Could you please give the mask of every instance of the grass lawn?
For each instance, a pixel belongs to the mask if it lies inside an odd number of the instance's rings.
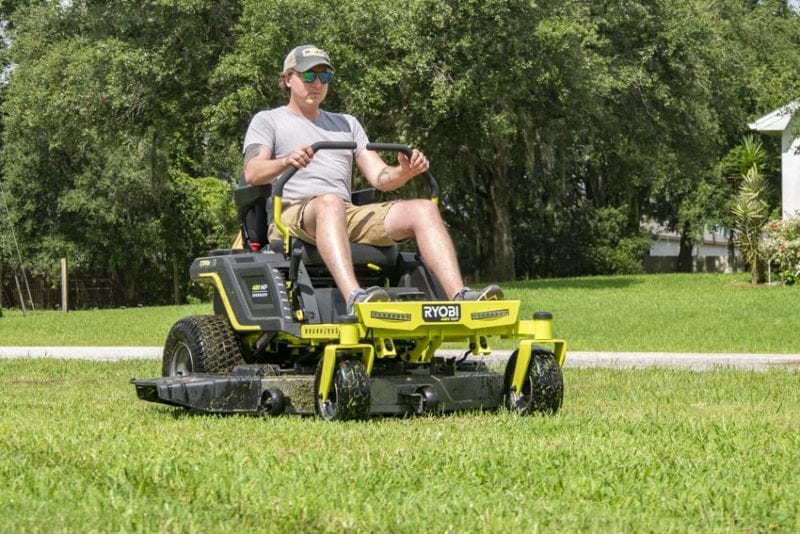
[[[364,422],[329,423],[312,418],[282,417],[271,419],[205,416],[137,400],[129,378],[160,375],[160,361],[99,362],[19,359],[0,362],[0,531],[235,531],[322,532],[603,531],[800,531],[800,437],[796,415],[800,409],[800,373],[780,370],[761,373],[734,371],[567,369],[564,407],[556,417],[519,417],[505,411],[407,419],[379,418]],[[751,352],[800,353],[798,288],[751,288],[743,276],[667,275],[582,278],[505,284],[508,296],[523,300],[523,316],[544,309],[555,313],[555,331],[575,350]],[[186,315],[210,313],[210,304],[191,306],[22,314],[6,310],[0,321],[0,345],[161,345],[172,322]]]
[[[793,335],[800,321],[800,287],[750,287],[746,275],[679,274],[602,277],[543,280],[503,284],[507,297],[523,300],[522,317],[529,317],[537,309],[554,312],[554,334],[568,341],[568,349],[584,351],[663,351],[757,353],[800,353],[800,336]],[[75,311],[66,314],[54,311],[35,312],[25,317],[17,310],[6,310],[0,321],[0,346],[51,345],[114,345],[161,346],[169,329],[176,320],[187,315],[212,313],[210,304],[86,311]],[[511,343],[496,343],[497,348],[511,348]]]
[[[793,334],[800,322],[800,287],[751,287],[748,275],[702,274],[670,274],[541,280],[532,282],[505,284],[508,295],[523,300],[523,315],[528,316],[539,308],[553,312],[555,334],[567,340],[569,349],[595,351],[774,353],[800,353],[800,337]]]
[[[30,312],[25,316],[18,310],[4,310],[4,317],[0,318],[0,346],[157,346],[163,344],[169,330],[176,321],[185,316],[197,314],[212,314],[212,304],[91,310],[81,310],[64,313],[57,311],[40,311]]]
[[[722,370],[701,373],[659,369],[638,370],[570,369],[565,377],[567,387],[563,411],[555,417],[519,417],[506,412],[405,419],[374,419],[367,422],[328,423],[311,418],[285,417],[270,419],[200,416],[136,400],[129,377],[158,375],[158,361],[135,361],[108,363],[48,360],[0,360],[0,530],[7,532],[76,531],[195,531],[360,532],[589,531],[798,531],[800,527],[800,434],[796,417],[800,409],[800,373],[781,371],[758,373]]]

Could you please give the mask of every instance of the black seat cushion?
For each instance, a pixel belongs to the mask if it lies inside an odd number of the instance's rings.
[[[241,226],[246,247],[257,243],[256,251],[269,241],[269,249],[275,252],[283,252],[283,240],[270,240],[268,236],[269,224],[272,218],[271,185],[247,186],[241,173],[239,186],[233,192],[234,201],[239,211]],[[396,266],[399,254],[397,246],[380,247],[355,243],[351,243],[353,264],[357,267],[372,264],[384,270]],[[306,267],[325,267],[317,248],[313,245],[303,242],[298,239],[293,239],[293,246],[303,248],[302,261]],[[352,192],[352,202],[356,205],[362,205],[379,200],[377,190],[367,189]]]
[[[357,266],[371,264],[375,265],[383,269],[387,269],[393,267],[397,264],[399,253],[398,247],[395,245],[385,247],[368,245],[357,243],[351,243],[353,264]],[[302,248],[303,252],[302,260],[305,267],[313,267],[324,266],[324,262],[316,246],[310,244],[297,239],[293,239],[293,246]],[[272,240],[270,243],[270,249],[276,252],[282,252],[283,248],[283,240]]]

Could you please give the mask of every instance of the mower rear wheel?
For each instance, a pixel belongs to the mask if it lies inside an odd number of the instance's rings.
[[[555,414],[561,406],[563,400],[564,386],[563,377],[560,366],[556,363],[554,355],[550,350],[534,346],[522,390],[518,392],[511,390],[511,385],[518,355],[518,351],[514,351],[508,361],[505,372],[505,381],[506,403],[507,408],[522,415],[535,414]]]
[[[321,359],[316,369],[314,385],[314,394],[316,413],[325,420],[354,420],[367,418],[370,410],[370,382],[363,363],[358,360],[342,360],[338,361],[334,370],[333,384],[324,403],[320,398],[319,391],[323,360]]]
[[[240,348],[230,324],[224,316],[209,315],[207,316],[192,316],[184,318],[175,323],[167,336],[162,359],[162,376],[169,377],[183,376],[195,373],[222,373],[231,371],[236,365],[245,363]]]

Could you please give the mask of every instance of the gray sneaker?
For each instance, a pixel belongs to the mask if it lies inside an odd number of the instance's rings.
[[[499,286],[493,284],[488,286],[481,291],[474,290],[468,287],[462,288],[453,298],[454,301],[473,301],[496,300],[504,300],[505,296],[502,290]]]
[[[352,315],[354,314],[354,304],[361,302],[386,302],[391,300],[388,294],[383,288],[377,286],[373,286],[366,289],[357,289],[352,292],[347,301],[347,314]]]

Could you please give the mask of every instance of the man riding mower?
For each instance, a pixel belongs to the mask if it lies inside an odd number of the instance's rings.
[[[363,419],[371,415],[400,415],[505,408],[521,414],[555,414],[562,404],[563,386],[562,368],[566,355],[566,342],[552,337],[552,314],[538,311],[529,319],[521,319],[519,300],[450,300],[437,279],[417,254],[399,251],[397,246],[351,245],[353,268],[360,287],[380,287],[389,300],[347,302],[315,246],[291,236],[281,221],[284,188],[298,171],[292,166],[269,185],[241,185],[234,192],[245,248],[215,251],[194,261],[190,269],[191,278],[214,287],[214,315],[181,318],[171,329],[164,348],[162,378],[132,379],[140,399],[211,413],[314,414],[329,420]],[[493,352],[488,342],[491,337],[520,340],[501,373],[490,369],[481,359]],[[320,142],[311,146],[312,152],[356,149],[353,142]],[[409,158],[413,151],[402,145],[368,144],[366,150],[399,152]],[[462,357],[446,357],[437,352],[444,343],[462,345]],[[352,202],[357,205],[375,201],[376,190],[353,192]],[[438,203],[438,184],[426,170],[432,202]],[[280,239],[269,240],[269,222],[276,223]]]

